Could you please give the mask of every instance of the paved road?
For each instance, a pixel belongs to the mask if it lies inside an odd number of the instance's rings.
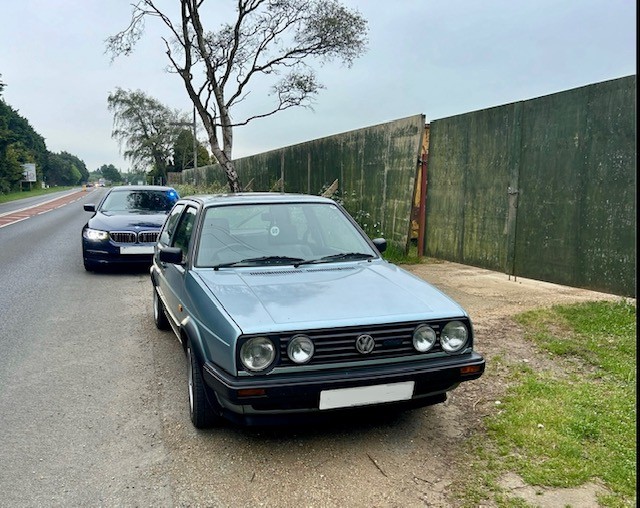
[[[81,265],[80,230],[89,215],[80,207],[96,196],[90,193],[78,202],[0,229],[0,348],[0,454],[2,458],[0,473],[0,506],[64,506],[163,504],[171,497],[166,480],[153,469],[163,460],[164,452],[156,443],[161,421],[148,398],[149,387],[155,377],[145,343],[147,334],[141,329],[148,278],[145,274],[99,276],[86,273]]]

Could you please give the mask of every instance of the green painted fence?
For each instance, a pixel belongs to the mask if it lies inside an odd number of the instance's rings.
[[[636,231],[636,76],[629,76],[539,98],[434,121],[430,125],[430,133],[425,250],[427,255],[525,277],[635,297]]]
[[[410,117],[311,141],[240,159],[234,160],[242,186],[250,186],[253,191],[280,190],[318,195],[338,179],[338,191],[334,196],[359,222],[370,237],[384,236],[392,244],[404,250],[409,242],[412,197],[414,192],[417,161],[425,127],[424,115],[415,115]],[[217,165],[171,175],[170,183],[193,183],[197,185],[227,184],[222,171]]]

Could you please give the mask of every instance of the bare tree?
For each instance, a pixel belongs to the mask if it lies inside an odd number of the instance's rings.
[[[206,29],[203,18],[205,0],[180,0],[180,19],[175,21],[152,0],[140,0],[134,6],[129,27],[107,39],[107,50],[113,57],[130,54],[144,33],[144,23],[147,18],[159,19],[169,34],[163,38],[171,70],[180,76],[206,130],[212,153],[224,169],[232,193],[242,190],[232,159],[233,128],[296,106],[310,107],[312,100],[322,87],[307,61],[314,59],[322,63],[336,59],[349,66],[365,49],[367,41],[367,23],[357,11],[347,9],[336,0],[237,0],[235,21],[231,24],[223,24],[213,31]],[[271,95],[274,101],[263,111],[256,111],[243,118],[234,119],[231,112],[236,105],[248,97],[250,81],[259,75],[272,80]]]

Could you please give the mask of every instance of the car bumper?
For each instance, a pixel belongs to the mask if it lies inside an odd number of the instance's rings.
[[[248,424],[279,423],[292,417],[305,415],[311,416],[389,404],[408,407],[418,407],[445,401],[447,392],[455,388],[462,382],[479,378],[485,370],[485,359],[480,355],[473,352],[464,355],[434,359],[424,362],[403,363],[353,369],[344,369],[272,376],[233,377],[210,363],[206,363],[203,370],[205,382],[215,393],[225,415],[230,419]],[[328,400],[343,396],[347,398],[345,405],[334,407]],[[395,400],[395,389],[405,393]],[[354,397],[362,400],[353,401]]]
[[[83,246],[83,258],[85,262],[97,265],[120,264],[124,265],[132,264],[151,265],[153,254],[152,250],[154,246],[144,245],[123,246],[111,244],[106,244],[98,246],[94,244],[84,244]],[[130,253],[123,250],[123,247],[127,248],[136,247],[144,247],[144,249],[139,249]]]

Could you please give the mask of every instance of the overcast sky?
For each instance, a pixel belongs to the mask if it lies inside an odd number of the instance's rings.
[[[369,51],[347,69],[336,63],[317,68],[318,76],[326,88],[319,95],[313,110],[293,109],[235,130],[234,158],[240,157],[422,113],[428,121],[548,94],[636,73],[636,1],[628,0],[342,0],[345,5],[357,9],[369,22]],[[164,71],[168,63],[163,52],[160,25],[147,22],[147,34],[132,56],[119,58],[113,64],[105,53],[105,39],[126,27],[131,13],[130,0],[0,0],[0,78],[6,85],[2,99],[20,113],[45,140],[51,152],[67,151],[81,158],[91,172],[104,164],[113,164],[124,172],[129,168],[111,134],[113,117],[107,108],[107,95],[118,87],[143,91],[172,108],[192,111],[180,78]],[[233,13],[234,0],[208,0],[219,17],[224,12]],[[212,28],[230,18],[214,20],[207,18]],[[158,0],[159,5],[171,3],[167,0]]]

